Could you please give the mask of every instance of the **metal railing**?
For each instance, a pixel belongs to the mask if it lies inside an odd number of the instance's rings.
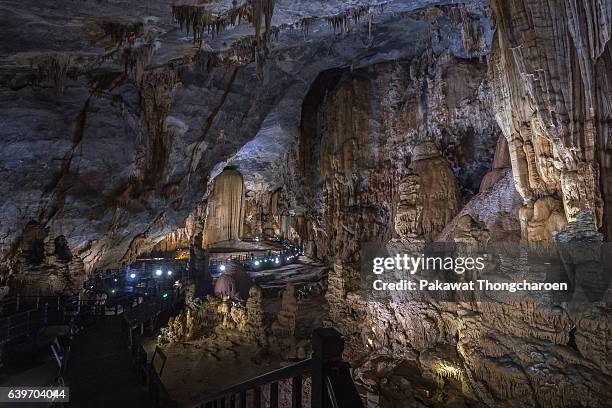
[[[122,321],[124,334],[126,337],[128,347],[132,347],[134,340],[134,330],[140,328],[140,335],[144,334],[144,326],[148,324],[152,333],[158,320],[159,315],[165,312],[171,312],[180,309],[180,305],[184,304],[184,293],[177,289],[165,292],[156,298],[145,301],[123,314],[123,319]]]
[[[212,258],[209,262],[209,270],[214,274],[223,273],[221,266],[233,262],[238,262],[245,268],[249,270],[270,269],[279,267],[296,262],[298,257],[304,254],[303,248],[287,241],[283,243],[284,249],[269,250],[268,253],[261,255],[256,255],[251,251],[244,250],[251,253],[247,255],[231,255],[226,258],[221,260]]]
[[[47,325],[47,317],[46,310],[29,309],[6,316],[0,319],[0,345],[22,337],[28,336],[39,331]]]
[[[137,297],[130,295],[108,299],[103,302],[96,299],[84,299],[78,296],[17,296],[3,300],[0,306],[0,345],[14,340],[36,334],[49,325],[71,325],[76,318],[81,322],[87,319],[96,320],[105,316],[122,314],[126,311],[131,309],[140,302]]]
[[[192,408],[224,408],[228,406],[232,408],[246,408],[250,393],[253,408],[262,408],[262,391],[264,387],[269,387],[269,408],[279,408],[279,381],[292,380],[291,408],[302,408],[302,392],[303,378],[308,375],[311,379],[311,408],[362,408],[363,404],[352,380],[348,363],[342,361],[342,352],[344,348],[344,342],[340,334],[334,329],[328,328],[314,330],[312,339],[313,353],[311,358],[277,370],[256,377],[207,396]]]
[[[144,348],[141,344],[134,340],[133,332],[134,328],[134,324],[144,324],[144,320],[152,318],[151,313],[158,314],[171,308],[176,306],[176,303],[180,301],[180,294],[177,292],[170,298],[156,304],[154,309],[145,309],[152,305],[151,303],[141,305],[132,311],[138,316],[127,317],[129,314],[124,315],[122,321],[123,326],[122,333],[127,346],[131,351],[132,360],[137,377],[147,386],[148,392],[154,407],[159,408],[173,408],[177,407],[177,403],[170,396],[161,379],[166,360],[166,355],[158,346],[149,362]],[[159,369],[156,365],[157,360],[161,361]]]

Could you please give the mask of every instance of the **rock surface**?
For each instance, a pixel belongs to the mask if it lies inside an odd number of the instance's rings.
[[[591,277],[606,277],[602,242],[612,230],[612,153],[610,128],[612,107],[612,2],[603,0],[537,0],[401,1],[236,1],[105,1],[5,0],[0,5],[0,113],[3,131],[0,154],[0,283],[25,294],[76,292],[88,271],[123,265],[149,251],[170,252],[191,247],[193,270],[202,270],[207,261],[203,246],[221,240],[272,234],[300,241],[310,256],[331,265],[326,293],[330,322],[346,336],[348,355],[373,406],[409,405],[557,407],[607,407],[612,396],[611,313],[607,299],[578,307],[535,295],[449,302],[400,294],[384,300],[367,298],[361,290],[359,270],[363,245],[374,240],[395,250],[420,250],[429,242],[543,242],[557,246],[563,262],[550,266],[584,286],[585,296],[610,290],[588,283]],[[261,288],[253,286],[245,307],[231,307],[229,302],[208,297],[202,312],[228,333],[236,329],[252,343],[267,346]],[[298,319],[294,294],[286,291],[275,327],[276,334],[295,334]],[[529,269],[518,250],[504,278],[518,280],[529,274],[543,280],[550,268]],[[577,241],[589,250],[570,251]],[[207,278],[205,295],[212,291],[212,279]],[[175,329],[184,335],[184,317]],[[227,279],[227,292],[237,291]]]
[[[551,3],[537,0],[523,1],[493,0],[492,4],[498,27],[493,44],[489,67],[495,104],[496,116],[509,145],[513,171],[517,189],[530,209],[542,196],[550,196],[562,203],[566,219],[572,220],[581,209],[595,213],[598,227],[605,223],[608,230],[610,221],[609,132],[608,120],[610,109],[609,100],[611,67],[610,35],[612,28],[612,4],[608,2],[586,1],[579,6],[575,3],[562,1]],[[530,222],[531,216],[522,217],[522,223]],[[603,200],[607,204],[604,212]]]
[[[367,18],[348,25],[346,17],[366,2],[313,2],[296,7],[292,1],[278,1],[271,23],[277,31],[264,58],[233,59],[252,38],[252,28],[246,23],[226,28],[217,36],[207,36],[202,48],[194,47],[191,37],[173,19],[169,2],[157,0],[141,4],[126,1],[58,3],[50,0],[41,2],[3,1],[0,79],[0,107],[4,131],[0,188],[1,192],[0,252],[4,269],[11,269],[25,225],[32,220],[49,229],[51,236],[65,236],[73,253],[84,261],[86,270],[119,265],[146,251],[176,229],[208,194],[210,180],[231,162],[243,172],[248,190],[280,185],[278,167],[298,134],[300,105],[317,73],[334,67],[352,68],[419,55],[430,45],[437,49],[451,48],[462,54],[467,38],[472,52],[483,54],[492,35],[484,0],[465,6],[442,6],[433,13],[423,12],[430,1],[389,1],[384,6],[367,8]],[[464,31],[481,21],[483,26],[470,38]],[[217,12],[225,13],[223,2]]]

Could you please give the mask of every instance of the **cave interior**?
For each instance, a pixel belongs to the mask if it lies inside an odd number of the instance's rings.
[[[0,1],[0,387],[69,389],[69,407],[310,407],[315,408],[510,407],[611,407],[612,395],[612,119],[612,0],[146,0],[4,0]],[[481,291],[421,286],[427,267],[401,274],[402,253],[453,261],[453,273],[431,272],[456,283],[488,276]],[[376,272],[371,263],[382,257],[399,261]],[[476,272],[467,259],[485,260]]]

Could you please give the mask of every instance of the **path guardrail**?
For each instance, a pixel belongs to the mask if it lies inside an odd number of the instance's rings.
[[[263,387],[269,387],[269,408],[279,408],[279,381],[292,380],[291,408],[302,408],[302,387],[304,377],[309,376],[311,380],[310,408],[362,408],[363,404],[352,379],[349,365],[341,359],[344,346],[344,342],[339,332],[332,328],[323,328],[313,331],[312,343],[313,351],[312,357],[294,364],[256,377],[207,396],[192,408],[201,408],[226,407],[226,402],[231,407],[246,408],[250,394],[253,408],[262,408],[262,391]]]

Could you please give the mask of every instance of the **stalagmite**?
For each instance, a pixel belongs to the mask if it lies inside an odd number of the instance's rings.
[[[379,408],[407,407],[600,408],[612,402],[612,333],[610,232],[612,228],[612,0],[308,1],[282,0],[63,1],[9,0],[1,4],[0,125],[0,365],[5,364],[7,380],[49,372],[48,383],[69,385],[71,404],[80,408],[93,397],[100,406],[121,406],[125,396],[139,406],[202,406],[247,403],[238,382],[260,385],[247,391],[248,406],[282,406],[316,406],[319,396],[334,393],[339,406]],[[59,360],[62,370],[47,370],[48,357]],[[146,373],[147,387],[130,377]],[[114,358],[91,358],[92,350]]]
[[[215,14],[206,10],[205,5],[184,5],[172,4],[172,15],[182,28],[188,32],[192,31],[194,44],[202,45],[203,39],[203,34],[205,30],[208,34],[217,35],[227,28],[235,26],[239,24],[244,20],[249,22],[255,28],[255,38],[258,40],[262,38],[261,27],[263,19],[264,27],[263,37],[267,37],[272,27],[271,23],[275,5],[275,0],[255,0],[248,1],[241,5],[219,14]]]
[[[292,285],[288,285],[286,289],[283,291],[281,301],[281,309],[277,317],[277,320],[271,325],[272,332],[278,342],[282,342],[286,344],[291,344],[294,339],[296,328],[296,321],[298,305],[296,296],[295,295],[295,289]]]

